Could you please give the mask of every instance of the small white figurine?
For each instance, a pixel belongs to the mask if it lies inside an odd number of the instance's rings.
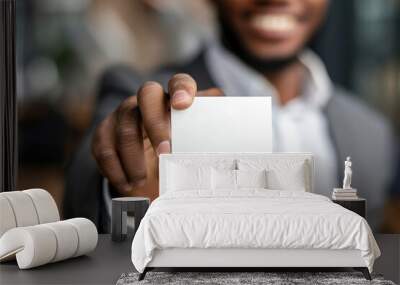
[[[352,189],[351,185],[352,175],[352,170],[351,165],[352,167],[351,157],[347,157],[345,163],[344,177],[343,184],[343,189]]]

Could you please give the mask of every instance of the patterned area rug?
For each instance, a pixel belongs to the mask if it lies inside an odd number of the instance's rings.
[[[222,272],[148,272],[144,280],[138,281],[139,273],[134,273],[122,274],[116,285],[131,285],[138,284],[142,285],[149,284],[155,284],[159,285],[168,284],[176,285],[191,284],[211,284],[215,285],[219,284],[223,285],[244,284],[263,284],[272,285],[283,284],[287,285],[298,284],[326,284],[330,285],[363,284],[395,285],[395,283],[383,279],[383,277],[378,275],[372,275],[373,281],[366,280],[360,272],[320,272],[316,273],[308,272]]]

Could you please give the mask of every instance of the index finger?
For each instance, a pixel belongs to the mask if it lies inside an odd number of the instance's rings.
[[[194,79],[188,74],[181,73],[173,76],[168,84],[168,92],[171,97],[171,104],[172,108],[180,110],[188,108],[192,103],[197,91],[197,85]]]
[[[92,142],[92,152],[94,157],[97,162],[97,165],[102,175],[106,177],[114,187],[116,187],[121,194],[129,192],[131,188],[127,180],[127,178],[123,170],[115,145],[115,140],[113,135],[113,131],[115,127],[115,121],[114,117],[110,116],[97,126]]]

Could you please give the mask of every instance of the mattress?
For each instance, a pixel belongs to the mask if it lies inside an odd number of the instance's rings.
[[[374,260],[379,257],[380,252],[369,226],[364,218],[334,203],[326,197],[312,193],[296,191],[285,191],[258,189],[242,189],[238,191],[231,191],[227,189],[216,192],[197,190],[190,190],[165,193],[154,201],[143,219],[134,238],[132,245],[132,261],[136,269],[141,273],[152,259],[156,249],[181,248],[197,248],[201,249],[214,248],[282,249],[334,249],[359,250],[366,266],[372,271]]]

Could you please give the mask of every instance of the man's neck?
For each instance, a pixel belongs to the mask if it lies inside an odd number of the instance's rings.
[[[299,96],[303,87],[303,85],[305,74],[305,68],[298,59],[288,65],[280,69],[269,72],[268,71],[264,73],[265,78],[274,86],[277,91],[280,104],[284,105],[293,99]]]

